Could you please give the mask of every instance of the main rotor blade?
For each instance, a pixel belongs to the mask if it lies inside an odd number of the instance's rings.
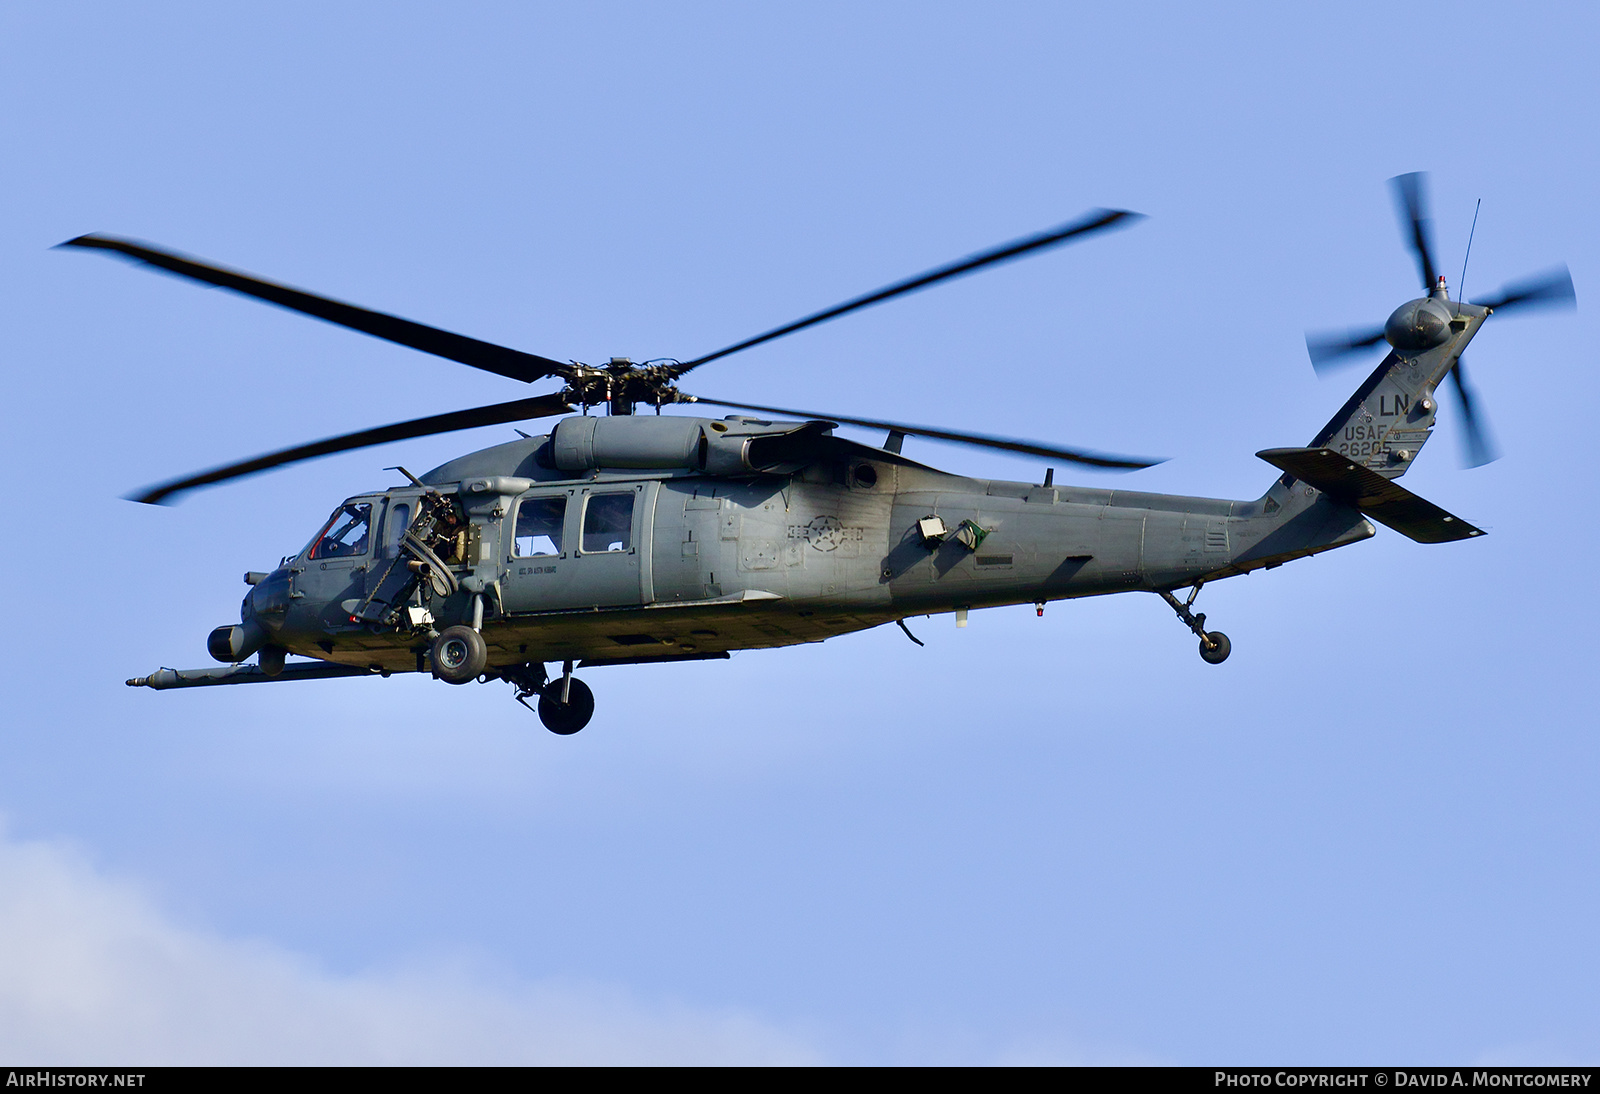
[[[830,320],[860,309],[998,264],[1006,262],[1117,226],[1129,226],[1144,216],[1124,210],[1094,210],[1080,220],[990,249],[883,288],[672,368],[674,378],[706,363]]]
[[[268,454],[149,488],[128,500],[151,504],[169,504],[168,499],[182,492],[250,475],[294,462],[399,440],[445,433],[482,426],[519,421],[564,413],[573,409],[556,394],[536,397],[427,417],[334,437]]]
[[[1432,293],[1436,285],[1437,267],[1433,257],[1431,234],[1431,220],[1428,216],[1424,189],[1426,177],[1424,173],[1411,173],[1398,176],[1390,180],[1394,187],[1403,229],[1409,232],[1409,242],[1417,257],[1425,295]]]
[[[1477,302],[1482,306],[1501,313],[1511,308],[1576,306],[1575,288],[1565,264],[1546,273],[1504,286],[1498,296],[1492,300]]]
[[[1368,330],[1354,329],[1342,334],[1328,334],[1314,335],[1308,332],[1306,336],[1306,344],[1314,369],[1318,374],[1347,363],[1344,358],[1351,354],[1373,347],[1384,341],[1384,331],[1382,327]]]
[[[694,396],[692,401],[727,407],[801,418],[820,419],[868,428],[882,429],[931,439],[1010,451],[1108,469],[1133,470],[1149,467],[1165,461],[1108,455],[1063,448],[1031,441],[877,420],[750,404]]]
[[[1499,456],[1476,409],[1475,397],[1465,379],[1462,361],[1458,358],[1450,373],[1463,413],[1465,453],[1466,467],[1477,467],[1496,461]]]
[[[532,382],[565,370],[564,363],[320,296],[139,242],[112,236],[89,234],[65,242],[57,246],[106,250],[161,269],[166,272],[239,293],[418,350],[518,380]]]

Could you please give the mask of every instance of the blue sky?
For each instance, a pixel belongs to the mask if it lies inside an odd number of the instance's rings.
[[[1595,12],[1579,5],[1102,6],[1034,5],[279,5],[253,12],[213,5],[48,3],[0,10],[1,296],[7,337],[4,454],[13,494],[0,803],[0,1055],[44,1061],[512,1061],[1163,1062],[1593,1061],[1600,1049],[1594,627],[1587,578],[1597,396],[1588,302],[1597,276]],[[578,737],[551,736],[499,686],[456,688],[416,678],[157,694],[120,683],[160,665],[203,665],[209,628],[236,619],[241,575],[296,549],[344,496],[512,435],[499,428],[342,455],[150,509],[118,495],[170,476],[328,434],[527,394],[521,385],[52,244],[90,230],[138,236],[343,298],[556,358],[693,356],[948,259],[1111,205],[1149,214],[1137,227],[861,314],[704,368],[691,391],[1171,457],[1117,483],[1148,490],[1255,498],[1274,475],[1254,451],[1307,442],[1361,377],[1315,378],[1302,333],[1379,321],[1415,289],[1384,180],[1430,170],[1441,265],[1455,284],[1475,201],[1482,198],[1467,296],[1566,260],[1580,310],[1491,320],[1467,358],[1504,460],[1461,471],[1453,407],[1406,485],[1492,533],[1481,541],[1427,548],[1387,531],[1352,549],[1207,588],[1200,603],[1235,646],[1216,669],[1155,597],[1135,595],[913,623],[925,650],[890,628],[717,664],[591,671],[599,714]],[[1034,479],[1035,463],[911,441],[907,453],[966,474]]]

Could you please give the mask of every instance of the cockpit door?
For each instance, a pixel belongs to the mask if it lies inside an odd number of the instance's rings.
[[[519,497],[514,517],[506,523],[512,541],[506,545],[508,572],[501,596],[509,613],[638,606],[650,599],[650,537],[657,482],[638,483],[599,483],[533,490]]]
[[[372,561],[374,541],[373,526],[382,508],[382,498],[360,497],[345,502],[335,512],[295,563],[294,596],[319,606],[321,626],[332,627],[347,621],[348,611],[343,605],[364,594],[367,571]]]

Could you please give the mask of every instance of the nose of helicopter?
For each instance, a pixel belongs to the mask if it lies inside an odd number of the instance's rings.
[[[216,627],[208,637],[207,649],[216,660],[226,663],[237,663],[249,657],[270,643],[283,626],[290,601],[290,573],[287,568],[282,567],[268,575],[250,574],[246,578],[253,586],[241,603],[241,623]]]
[[[282,623],[289,607],[291,596],[290,584],[292,575],[287,567],[281,566],[277,569],[255,580],[241,607],[242,618],[247,622],[253,619],[268,630],[276,630]]]
[[[1442,344],[1449,339],[1451,315],[1447,307],[1430,297],[1411,301],[1394,311],[1385,324],[1384,337],[1394,349],[1403,354],[1420,353]]]

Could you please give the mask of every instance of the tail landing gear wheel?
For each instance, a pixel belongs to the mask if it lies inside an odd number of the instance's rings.
[[[1231,652],[1231,644],[1227,636],[1221,631],[1205,631],[1206,614],[1194,613],[1190,610],[1204,583],[1196,582],[1187,600],[1181,602],[1169,591],[1157,590],[1159,594],[1173,609],[1184,624],[1200,638],[1199,651],[1203,660],[1210,664],[1220,664],[1228,658]]]
[[[1208,632],[1202,639],[1199,648],[1200,654],[1203,660],[1210,664],[1219,664],[1226,660],[1231,652],[1231,644],[1226,634],[1219,631]]]
[[[558,678],[551,681],[541,690],[538,706],[538,713],[541,721],[551,732],[562,735],[574,734],[586,726],[591,719],[594,711],[594,697],[589,687],[577,678]],[[564,685],[568,687],[567,702],[562,703],[562,692]]]
[[[446,629],[435,640],[431,649],[432,670],[436,677],[452,684],[465,684],[478,677],[486,668],[487,650],[483,638],[471,628],[457,625]]]

